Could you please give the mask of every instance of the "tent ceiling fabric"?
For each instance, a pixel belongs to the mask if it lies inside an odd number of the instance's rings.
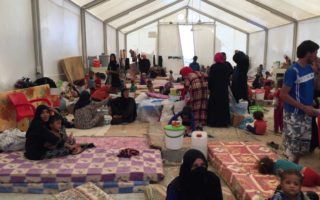
[[[188,6],[233,26],[235,26],[250,33],[262,30],[264,27],[269,29],[275,27],[291,23],[297,20],[303,20],[314,17],[320,16],[320,0],[236,0],[183,0],[184,6]],[[173,4],[176,0],[91,0],[69,0],[82,7],[91,3],[91,4],[96,5],[86,10],[103,21],[110,18],[113,20],[107,23],[116,28],[121,27],[124,32],[128,32],[134,29],[157,19],[163,15],[167,14],[179,7],[179,4]],[[146,15],[147,17],[135,23],[130,23]],[[157,12],[156,11],[160,9],[166,6],[171,7]],[[114,18],[120,14],[121,14],[119,18]],[[127,28],[123,26],[127,24]]]
[[[127,26],[120,30],[121,31],[125,33],[137,28],[138,27],[145,25],[143,24],[148,24],[153,21],[155,20],[159,20],[163,18],[173,14],[176,12],[177,12],[186,7],[187,3],[184,1],[182,1],[182,2],[170,7],[166,9],[149,16],[150,17],[147,17],[142,20],[136,22],[131,25]]]
[[[169,0],[166,2],[165,2],[162,0],[157,0],[140,8],[133,11],[132,11],[126,15],[115,20],[110,22],[109,25],[110,23],[113,27],[117,27],[116,28],[125,24],[128,23],[128,19],[133,20],[135,20],[147,14],[162,8],[167,5],[177,1],[178,0]]]

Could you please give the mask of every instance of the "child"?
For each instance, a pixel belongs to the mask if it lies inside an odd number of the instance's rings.
[[[147,77],[146,73],[142,73],[141,76],[140,81],[140,85],[146,85],[147,83]]]
[[[266,132],[267,125],[266,121],[263,120],[264,117],[263,112],[259,111],[257,111],[253,113],[253,118],[255,119],[254,126],[253,128],[251,125],[247,125],[247,130],[254,134],[259,135],[264,135]]]
[[[272,100],[273,96],[272,97],[271,93],[273,82],[272,80],[266,80],[264,84],[264,89],[265,93],[264,96],[264,100]]]
[[[308,187],[319,186],[320,184],[320,175],[310,167],[304,167],[300,165],[294,163],[287,160],[280,159],[275,161],[271,159],[269,157],[265,157],[258,161],[258,169],[259,173],[265,174],[269,174],[280,175],[281,178],[281,173],[286,170],[295,170],[303,175],[304,179],[302,185]]]
[[[155,92],[153,86],[153,84],[151,80],[148,80],[147,82],[147,86],[148,92],[153,93]]]
[[[283,130],[283,102],[281,98],[280,97],[280,91],[282,87],[283,81],[282,79],[278,81],[278,83],[277,88],[273,96],[274,100],[274,131],[275,133],[279,133],[279,128],[281,133]]]
[[[95,87],[96,89],[101,88],[101,82],[100,73],[98,72],[96,73],[95,74]]]
[[[93,71],[89,71],[89,74],[88,87],[90,90],[90,94],[93,94],[95,90],[96,87],[94,77],[95,75]]]
[[[58,137],[64,141],[64,147],[68,149],[71,153],[72,154],[77,154],[82,152],[82,149],[78,143],[77,145],[74,138],[71,133],[69,137],[66,134],[64,129],[62,125],[62,119],[58,114],[51,116],[49,120],[49,126],[51,133]],[[46,144],[46,146],[47,148],[52,150],[58,148],[55,146],[51,146],[53,145]]]
[[[186,130],[185,134],[187,135],[192,132],[196,130],[194,115],[193,115],[191,106],[185,106],[182,111],[174,115],[170,120],[168,124],[171,124],[173,120],[174,121],[176,121],[180,116],[182,119],[182,125],[186,126],[187,129]]]
[[[174,82],[173,71],[171,70],[168,72],[170,73],[169,78],[169,82]]]
[[[137,89],[137,85],[136,87],[135,82],[134,80],[131,80],[131,84],[130,91],[131,92],[135,93]]]
[[[287,170],[280,174],[280,186],[271,199],[272,200],[310,200],[308,196],[301,192],[301,188],[303,180],[303,177],[298,171],[294,170]]]

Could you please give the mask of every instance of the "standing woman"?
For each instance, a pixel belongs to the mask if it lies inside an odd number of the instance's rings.
[[[238,103],[240,99],[247,100],[248,100],[248,87],[247,82],[248,78],[247,75],[249,67],[249,58],[247,55],[240,51],[236,51],[233,57],[234,61],[237,65],[234,70],[232,77],[232,80],[231,89],[235,99]]]
[[[106,99],[95,104],[92,104],[89,92],[85,91],[83,91],[80,95],[79,99],[76,103],[74,109],[74,124],[76,128],[81,129],[88,129],[101,125],[104,121],[104,114],[99,112],[97,112],[97,108],[101,107],[102,105],[106,105],[109,99],[109,98]]]
[[[217,53],[214,57],[215,64],[211,66],[208,79],[208,86],[210,93],[208,104],[208,126],[219,127],[226,127],[230,125],[230,119],[229,102],[228,89],[230,73],[227,67],[224,62],[224,57],[222,53]]]
[[[205,126],[207,122],[207,114],[208,92],[208,83],[206,79],[206,75],[202,73],[197,71],[191,71],[193,70],[189,67],[185,67],[180,70],[180,73],[184,79],[185,83],[185,90],[190,93],[189,94],[190,98],[187,104],[191,106],[194,116],[196,124],[196,126]]]
[[[120,69],[119,64],[117,62],[115,54],[111,54],[110,57],[110,62],[109,62],[107,74],[110,76],[111,76],[111,82],[112,90],[117,92],[121,87],[120,74],[119,76]]]

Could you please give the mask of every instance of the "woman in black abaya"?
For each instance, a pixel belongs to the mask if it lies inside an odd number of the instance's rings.
[[[207,170],[208,164],[206,159],[203,154],[199,150],[191,149],[185,153],[183,158],[183,162],[180,168],[179,176],[174,179],[168,186],[166,200],[221,200],[223,199],[220,181],[219,177],[214,174],[214,173]]]
[[[214,58],[215,63],[211,66],[208,79],[208,86],[210,93],[208,104],[208,126],[217,127],[226,127],[230,125],[229,97],[228,93],[229,79],[230,75],[229,71],[227,67],[224,63],[224,58],[222,53],[217,53]]]

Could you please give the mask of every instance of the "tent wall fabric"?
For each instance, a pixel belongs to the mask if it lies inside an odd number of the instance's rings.
[[[150,25],[131,33],[127,35],[127,53],[128,57],[130,55],[129,50],[132,49],[138,52],[144,52],[148,54],[151,54],[156,53],[157,49],[157,38],[149,34],[151,33],[155,33],[157,37],[157,33],[158,31],[157,28],[157,23],[154,23]]]
[[[263,64],[264,57],[265,43],[265,32],[263,31],[259,31],[261,32],[258,32],[250,34],[249,39],[249,52],[248,54],[250,58],[250,68],[248,73],[250,76],[254,76],[257,72],[257,67],[261,64]]]
[[[99,55],[103,52],[104,52],[103,26],[103,22],[92,16],[91,14],[87,13],[86,14],[86,31],[87,51],[87,55],[90,56],[95,56]]]
[[[297,36],[298,34],[297,40],[297,44],[299,44],[303,41],[307,39],[313,40],[315,42],[319,44],[320,44],[320,35],[319,37],[320,29],[320,17],[319,17],[299,22],[298,27],[298,31]],[[320,54],[320,50],[318,54],[319,56]]]
[[[67,1],[50,1],[39,1],[40,11],[40,21],[41,41],[42,45],[43,65],[43,75],[52,79],[57,80],[62,78],[62,69],[58,65],[60,60],[64,58],[74,56],[78,56],[82,54],[81,49],[80,10],[77,6]]]
[[[116,53],[116,48],[117,44],[115,43],[117,43],[116,38],[117,38],[116,34],[116,30],[112,27],[107,25],[106,27],[107,29],[107,52],[108,54],[115,53]]]
[[[2,0],[0,3],[0,24],[1,28],[0,35],[0,71],[2,72],[0,75],[0,91],[4,91],[12,88],[16,80],[24,76],[29,77],[33,79],[35,78],[35,57],[33,41],[32,16],[31,1],[21,1],[19,6],[17,6],[15,1],[9,0]],[[18,22],[19,24],[15,23]]]
[[[214,52],[214,35],[215,37],[214,30],[214,25],[193,25],[193,29],[194,45],[195,55],[199,56],[198,57],[198,61],[201,65],[210,66],[211,66],[213,62]]]
[[[271,70],[274,62],[277,61],[284,62],[284,55],[288,55],[290,57],[292,56],[293,42],[293,24],[288,24],[290,25],[287,25],[271,29],[269,31],[268,45],[267,52],[267,59],[266,68],[269,72]]]
[[[158,34],[159,41],[159,55],[161,55],[163,59],[163,66],[167,68],[167,70],[173,70],[174,73],[179,73],[179,71],[183,66],[182,51],[180,42],[179,29],[178,25],[163,24],[159,24],[159,36]],[[168,42],[169,37],[170,38],[170,42]]]
[[[245,52],[246,52],[246,39],[247,41],[246,34],[231,28],[227,26],[217,22],[216,25],[216,31],[215,48],[215,52],[225,52],[227,56],[227,60],[234,66],[235,64],[232,59],[235,50],[239,50]]]

